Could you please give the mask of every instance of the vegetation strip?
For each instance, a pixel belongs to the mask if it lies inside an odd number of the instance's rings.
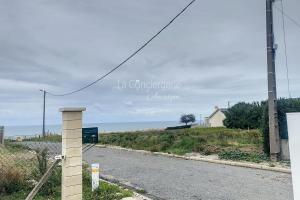
[[[140,196],[143,197],[144,200],[165,200],[165,199],[158,197],[154,195],[150,194],[145,190],[141,188],[128,183],[129,182],[123,182],[117,179],[110,177],[102,175],[100,175],[100,179],[103,181],[105,181],[111,184],[114,184],[120,186],[120,187],[128,189],[135,192],[136,193]]]
[[[47,150],[33,151],[19,144],[8,143],[5,147],[0,147],[0,168],[2,169],[0,179],[0,195],[2,200],[25,199],[32,189],[40,179],[53,161],[47,159]],[[100,182],[99,188],[93,192],[91,190],[91,172],[87,165],[84,165],[83,170],[83,199],[94,200],[120,200],[127,197],[132,197],[134,193],[132,191],[118,187],[118,186],[109,184],[105,182]],[[39,200],[49,199],[54,200],[59,200],[61,197],[61,167],[58,166],[54,168],[53,172],[49,178],[41,188],[34,199]]]
[[[209,128],[197,127],[197,128],[174,130],[152,130],[131,132],[127,132],[104,134],[100,134],[100,143],[139,150],[145,150],[153,152],[161,152],[179,155],[184,155],[187,153],[198,153],[204,155],[219,155],[219,157],[226,159],[246,161],[257,162],[264,162],[269,160],[268,156],[263,151],[263,142],[262,133],[258,130],[245,130],[221,128]]]

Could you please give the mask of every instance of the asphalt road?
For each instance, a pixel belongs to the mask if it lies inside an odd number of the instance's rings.
[[[135,152],[105,148],[93,147],[84,153],[84,160],[90,163],[100,163],[103,175],[108,175],[120,180],[126,181],[145,189],[148,193],[165,199],[176,200],[293,200],[292,189],[291,175],[282,173],[236,167],[197,161],[186,160],[155,155],[144,154]],[[48,147],[51,156],[53,156],[61,153],[61,143],[26,142],[21,143],[33,149]]]
[[[235,167],[197,161],[185,160],[154,155],[147,155],[140,153],[121,150],[94,147],[84,154],[84,159],[90,163],[99,162],[104,175],[112,175],[115,179],[125,180],[144,189],[151,194],[165,199],[178,200],[292,200],[292,190],[291,175],[281,173]]]

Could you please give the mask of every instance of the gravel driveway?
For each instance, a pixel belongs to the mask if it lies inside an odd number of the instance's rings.
[[[99,162],[104,175],[112,175],[114,178],[128,181],[135,185],[145,189],[148,193],[165,199],[180,200],[250,200],[292,200],[292,190],[291,175],[281,173],[235,167],[196,161],[178,159],[161,156],[150,155],[134,152],[105,148],[94,147],[84,154],[84,159],[90,163]]]

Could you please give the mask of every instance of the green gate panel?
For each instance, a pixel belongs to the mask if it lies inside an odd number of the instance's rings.
[[[82,138],[83,144],[89,144],[87,143],[94,144],[98,143],[98,127],[92,127],[88,128],[82,128]]]

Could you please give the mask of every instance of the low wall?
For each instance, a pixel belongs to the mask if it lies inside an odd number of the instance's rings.
[[[290,154],[289,147],[289,143],[288,139],[281,139],[281,156],[282,160],[290,160]]]

